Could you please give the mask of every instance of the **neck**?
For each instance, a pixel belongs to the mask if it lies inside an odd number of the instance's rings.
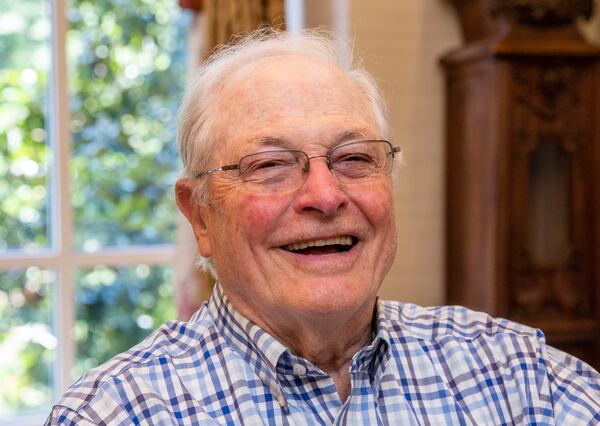
[[[322,321],[312,327],[276,330],[269,330],[273,335],[289,347],[293,353],[310,361],[325,371],[333,370],[348,367],[354,354],[363,347],[370,343],[372,334],[371,321],[370,317],[359,322],[348,320],[334,325],[330,323],[326,324]]]
[[[361,348],[370,344],[372,340],[372,325],[375,299],[357,311],[350,314],[341,314],[325,318],[302,318],[293,322],[289,312],[284,316],[268,321],[264,318],[249,318],[258,325],[288,347],[295,354],[311,362],[332,377],[341,400],[345,401],[350,393],[351,387],[349,369],[353,357]]]

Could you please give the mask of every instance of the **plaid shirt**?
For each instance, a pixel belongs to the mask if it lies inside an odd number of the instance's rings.
[[[571,425],[600,424],[600,375],[586,364],[545,344],[541,331],[458,307],[424,308],[409,304],[378,301],[374,342],[354,355],[350,369],[352,393],[344,403],[339,399],[332,379],[314,364],[291,353],[288,348],[237,312],[217,285],[211,299],[187,322],[172,322],[163,326],[138,345],[86,374],[75,383],[53,409],[46,424],[110,425],[150,424],[154,425],[197,424],[267,425],[350,424],[455,425]]]

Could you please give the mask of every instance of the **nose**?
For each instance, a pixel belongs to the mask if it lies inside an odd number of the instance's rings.
[[[329,167],[327,156],[315,156],[311,158],[310,165],[308,168],[307,175],[303,184],[297,192],[295,197],[294,204],[296,211],[301,212],[314,211],[326,216],[333,216],[348,203],[348,196],[344,191],[340,183]]]

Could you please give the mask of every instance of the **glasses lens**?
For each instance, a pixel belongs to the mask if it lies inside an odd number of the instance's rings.
[[[249,190],[257,192],[276,192],[292,190],[301,185],[303,177],[303,164],[302,157],[306,155],[300,151],[286,150],[277,150],[275,151],[267,151],[249,155],[242,158],[239,163],[240,175]],[[305,159],[304,163],[309,160]]]
[[[391,147],[389,143],[385,141],[363,141],[345,144],[335,148],[331,152],[331,161],[335,173],[339,180],[346,183],[356,182],[375,179],[384,174],[388,173],[391,165],[390,157]]]

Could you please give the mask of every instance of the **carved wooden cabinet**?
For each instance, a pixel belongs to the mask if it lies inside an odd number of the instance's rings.
[[[466,45],[446,55],[442,60],[447,78],[447,301],[512,319],[542,329],[549,343],[582,358],[600,370],[600,49],[584,42],[577,31],[575,18],[592,12],[590,1],[454,0],[462,21]]]

